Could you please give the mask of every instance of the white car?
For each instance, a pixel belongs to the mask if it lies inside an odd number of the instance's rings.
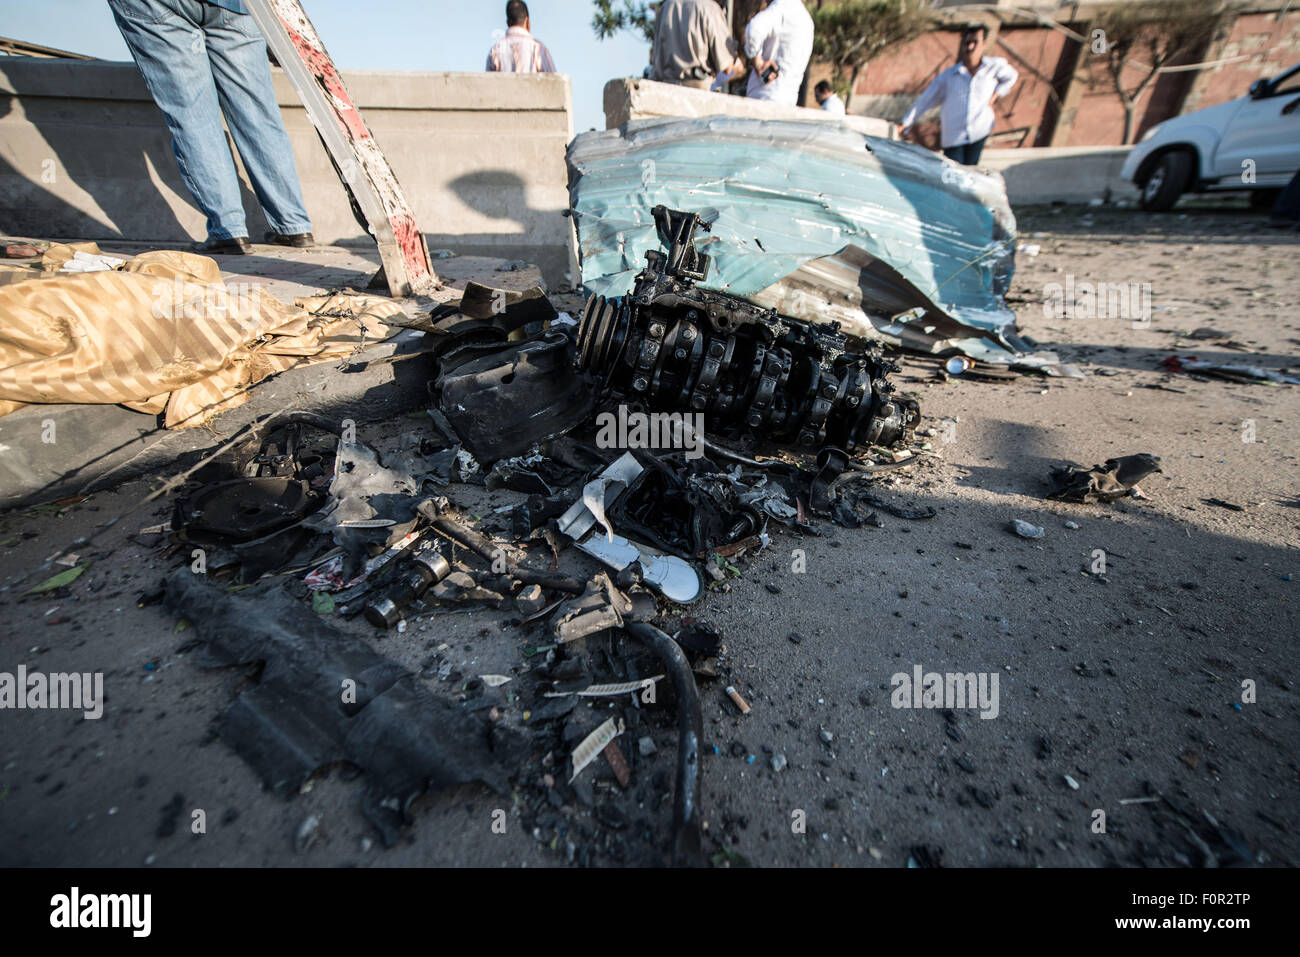
[[[1300,63],[1274,78],[1255,80],[1247,96],[1170,119],[1151,128],[1130,152],[1120,174],[1141,190],[1140,205],[1146,211],[1168,210],[1182,193],[1239,190],[1270,191],[1256,194],[1259,200],[1269,201],[1272,192],[1284,187],[1300,168]]]

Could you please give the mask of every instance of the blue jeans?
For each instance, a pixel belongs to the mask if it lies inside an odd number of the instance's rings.
[[[977,165],[987,137],[975,142],[944,148],[943,152],[946,157],[958,163],[965,165]]]
[[[198,207],[206,215],[209,238],[248,237],[236,168],[222,126],[223,113],[256,195],[273,230],[284,234],[311,232],[291,147],[274,94],[265,42],[249,14],[238,14],[201,0],[108,0],[121,32],[154,99],[172,134],[172,144],[181,174]]]

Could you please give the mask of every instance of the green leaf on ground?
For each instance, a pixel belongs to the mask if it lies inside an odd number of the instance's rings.
[[[36,594],[51,591],[69,584],[76,580],[91,565],[90,561],[68,569],[53,576],[40,584],[33,587],[23,594],[27,595]]]
[[[327,592],[314,592],[312,603],[312,608],[315,613],[322,615],[331,615],[335,610],[335,601],[332,595]]]
[[[749,868],[753,866],[746,858],[729,848],[724,848],[714,853],[711,858],[711,863],[714,868]]]

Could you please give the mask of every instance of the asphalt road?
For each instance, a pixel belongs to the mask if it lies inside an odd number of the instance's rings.
[[[1298,654],[1298,387],[1235,383],[1162,371],[1161,360],[1174,353],[1294,370],[1300,337],[1300,236],[1271,231],[1242,205],[1190,203],[1161,217],[1114,209],[1060,208],[1020,212],[1022,251],[1011,296],[1025,333],[1084,370],[1085,379],[934,380],[926,363],[907,360],[898,385],[918,395],[935,457],[880,482],[880,494],[936,508],[928,522],[881,515],[883,526],[847,530],[824,523],[819,537],[775,533],[771,546],[686,612],[722,630],[721,680],[704,682],[703,847],[712,862],[766,866],[1110,866],[1295,865],[1300,859]],[[631,785],[620,792],[602,758],[570,789],[564,752],[547,748],[525,718],[532,663],[523,653],[544,637],[510,611],[443,612],[379,640],[361,621],[346,626],[410,669],[448,661],[458,675],[511,674],[499,693],[501,721],[533,744],[505,796],[471,784],[419,800],[404,839],[385,850],[359,812],[360,782],[331,767],[289,800],[264,792],[251,769],[208,729],[252,676],[240,669],[203,670],[194,659],[193,630],[135,599],[183,561],[127,539],[137,528],[167,520],[171,507],[159,504],[110,529],[83,554],[95,564],[55,599],[21,598],[30,581],[0,592],[0,670],[104,672],[105,715],[91,722],[70,711],[0,711],[0,864],[110,865],[505,866],[662,863],[666,859],[675,740],[671,697],[639,708],[620,744],[634,766]],[[138,500],[149,483],[140,481],[67,508],[0,516],[0,582],[8,583]],[[1146,497],[1103,506],[1057,503],[1043,497],[1051,467],[1140,452],[1160,455],[1164,471],[1141,483]],[[1136,329],[1131,318],[1052,318],[1041,303],[1069,275],[1077,282],[1150,283],[1150,325]],[[996,707],[899,707],[893,677],[916,670],[997,677]],[[518,496],[452,486],[451,497],[479,515]],[[406,419],[361,432],[383,450],[420,426]],[[1014,517],[1044,527],[1042,539],[1026,541],[1006,531]],[[602,720],[609,705],[575,708],[574,729]],[[464,680],[425,678],[434,694],[463,694]],[[753,708],[742,717],[722,689],[730,682]],[[566,554],[560,570],[582,575],[595,566]],[[1186,338],[1202,326],[1225,334],[1217,339]]]

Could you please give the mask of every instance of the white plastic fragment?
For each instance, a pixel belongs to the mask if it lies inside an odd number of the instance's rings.
[[[545,697],[588,696],[596,697],[603,696],[613,696],[640,691],[653,685],[665,676],[661,674],[639,680],[619,683],[603,684],[594,684],[580,690],[559,692],[552,691],[545,693]]]
[[[573,771],[570,782],[576,779],[579,773],[599,755],[607,745],[625,731],[625,724],[620,718],[616,723],[614,718],[610,718],[598,727],[581,742],[572,753]]]

